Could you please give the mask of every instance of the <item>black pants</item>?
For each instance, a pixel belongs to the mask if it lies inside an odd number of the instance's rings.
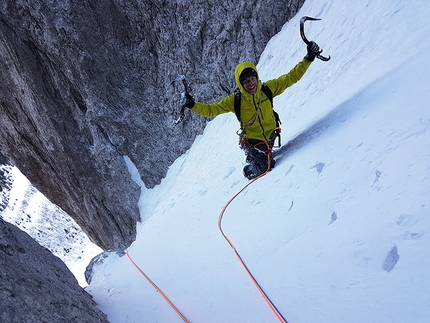
[[[271,170],[275,165],[275,161],[272,157],[271,150],[274,144],[276,138],[274,132],[268,142],[252,139],[247,139],[247,147],[245,151],[246,156],[246,160],[249,164],[253,166],[254,172],[260,173],[255,175],[259,175],[267,170]],[[268,165],[270,161],[270,166]]]

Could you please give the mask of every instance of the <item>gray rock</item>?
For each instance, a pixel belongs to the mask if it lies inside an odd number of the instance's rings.
[[[100,265],[101,266],[104,262],[111,254],[115,254],[119,257],[121,257],[125,256],[125,252],[113,251],[105,251],[92,258],[90,262],[86,268],[85,273],[84,272],[86,282],[90,285],[94,274],[96,271],[96,267]]]
[[[0,153],[0,218],[2,212],[7,206],[9,204],[10,194],[10,190],[13,184],[13,179],[11,174],[10,174],[12,167],[9,163],[5,157],[5,156]]]
[[[196,99],[205,102],[214,101],[233,91],[234,85],[233,71],[236,64],[244,60],[257,61],[267,42],[301,6],[305,0],[214,1],[114,0],[99,1],[81,0],[60,1],[52,0],[2,0],[0,7],[0,151],[15,164],[37,189],[71,216],[98,246],[106,250],[111,249],[122,250],[135,239],[136,231],[135,225],[139,218],[137,205],[140,189],[130,178],[123,159],[126,154],[135,163],[146,186],[150,188],[159,183],[174,160],[190,147],[196,135],[203,131],[208,120],[188,112],[181,124],[175,126],[179,111],[178,92],[182,90],[173,83],[180,73],[187,76]]]
[[[33,240],[29,235],[10,224],[0,219],[0,302],[1,306],[0,317],[0,322],[17,323],[43,323],[54,322],[58,323],[75,322],[83,322],[100,323],[108,322],[107,317],[97,307],[91,296],[83,289],[79,285],[75,278],[63,262]]]

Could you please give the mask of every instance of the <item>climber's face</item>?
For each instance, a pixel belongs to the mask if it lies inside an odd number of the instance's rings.
[[[247,77],[242,83],[242,84],[244,88],[248,93],[252,95],[256,93],[257,89],[257,77],[253,76],[249,76],[251,77]]]

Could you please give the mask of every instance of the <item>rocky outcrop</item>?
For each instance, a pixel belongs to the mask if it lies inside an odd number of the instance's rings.
[[[105,315],[97,307],[91,296],[83,289],[79,285],[75,278],[60,259],[54,256],[46,249],[37,244],[29,235],[10,224],[0,219],[0,302],[1,306],[0,317],[1,322],[15,323],[30,322],[54,322],[58,323],[81,322],[103,323],[108,321]]]
[[[178,88],[172,84],[179,74],[185,74],[190,81],[195,98],[201,101],[213,101],[232,91],[234,86],[233,72],[236,64],[244,60],[257,61],[267,42],[300,7],[304,0],[213,1],[115,0],[98,1],[82,0],[57,1],[53,0],[3,0],[0,5],[0,74],[0,151],[13,162],[38,190],[73,217],[94,242],[104,249],[124,249],[135,239],[135,224],[139,217],[137,202],[141,191],[131,180],[122,156],[127,156],[135,163],[146,186],[152,187],[161,181],[172,162],[189,148],[197,134],[201,133],[206,123],[206,119],[187,113],[183,123],[175,126],[174,121],[178,116]]]

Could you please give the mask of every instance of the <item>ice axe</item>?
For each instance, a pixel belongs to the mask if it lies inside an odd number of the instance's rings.
[[[304,31],[304,24],[306,20],[316,21],[321,20],[321,19],[309,17],[307,16],[303,16],[300,21],[300,33],[302,38],[304,42],[308,45],[310,42],[306,37]],[[331,56],[325,57],[320,54],[323,51],[321,50],[317,55],[316,57],[321,60],[323,61],[327,61],[330,60]]]
[[[180,75],[175,81],[181,81],[184,87],[185,92],[182,92],[181,95],[181,108],[179,117],[175,122],[175,124],[177,124],[181,122],[185,115],[185,111],[186,105],[185,107],[186,98],[186,94],[190,94],[189,93],[191,90],[186,80],[184,75]]]

